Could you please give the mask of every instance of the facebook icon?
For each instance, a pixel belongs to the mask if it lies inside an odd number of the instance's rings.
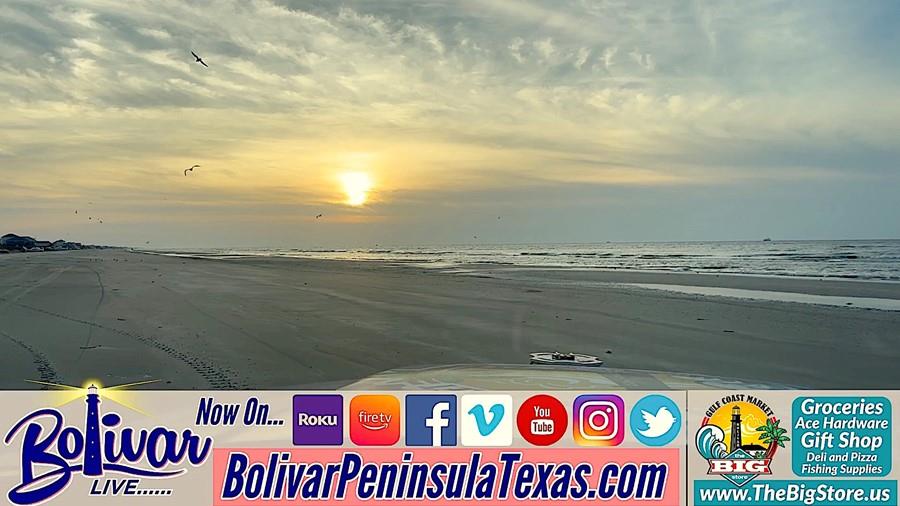
[[[406,395],[406,446],[455,446],[457,442],[457,399],[455,395]]]

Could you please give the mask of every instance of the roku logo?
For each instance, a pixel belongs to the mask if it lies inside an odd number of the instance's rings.
[[[297,417],[297,425],[314,427],[321,426],[333,427],[338,425],[338,415],[313,415],[305,413],[300,413]]]
[[[338,394],[298,394],[293,397],[293,413],[295,422],[293,426],[293,444],[298,445],[343,445],[343,397]]]

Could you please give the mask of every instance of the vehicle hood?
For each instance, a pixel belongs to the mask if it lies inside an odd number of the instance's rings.
[[[502,390],[506,391],[565,390],[645,390],[649,391],[676,390],[793,389],[798,387],[744,380],[722,378],[694,374],[599,367],[591,368],[510,365],[506,364],[480,364],[396,369],[388,370],[343,386],[342,390]]]

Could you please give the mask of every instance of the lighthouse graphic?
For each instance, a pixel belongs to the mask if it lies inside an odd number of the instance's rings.
[[[185,474],[188,465],[199,468],[212,453],[213,437],[197,435],[189,427],[180,432],[158,424],[146,427],[121,424],[122,419],[115,409],[117,403],[130,408],[116,397],[116,390],[150,382],[137,382],[103,388],[105,399],[114,403],[102,414],[100,388],[95,383],[86,388],[72,385],[57,385],[73,393],[69,402],[76,402],[84,392],[85,411],[84,426],[66,425],[66,417],[59,409],[50,407],[36,408],[22,416],[2,438],[2,445],[11,445],[16,438],[21,439],[20,455],[21,465],[20,482],[5,492],[5,498],[11,504],[26,506],[42,503],[60,494],[74,481],[72,476],[79,475],[90,479],[90,496],[172,496],[174,491],[169,488],[145,488],[135,479],[128,481],[105,481],[97,478],[116,474],[140,478],[168,478]],[[9,479],[10,473],[4,473],[3,480]]]
[[[733,452],[742,448],[741,415],[741,411],[739,406],[735,405],[732,410],[731,421],[731,429],[730,450]]]
[[[88,476],[101,476],[103,472],[100,443],[100,426],[99,413],[100,397],[98,393],[98,388],[92,384],[88,389],[88,393],[86,397],[86,406],[87,404],[85,435],[85,450],[83,468],[83,475]]]

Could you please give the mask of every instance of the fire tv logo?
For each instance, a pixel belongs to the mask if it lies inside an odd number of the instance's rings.
[[[358,395],[351,400],[349,412],[350,439],[355,444],[361,446],[390,446],[396,444],[400,435],[400,401],[392,395]]]
[[[522,437],[532,445],[541,446],[547,446],[556,443],[566,431],[568,426],[568,414],[563,404],[557,399],[548,395],[536,395],[523,402],[517,413],[517,427]]]

